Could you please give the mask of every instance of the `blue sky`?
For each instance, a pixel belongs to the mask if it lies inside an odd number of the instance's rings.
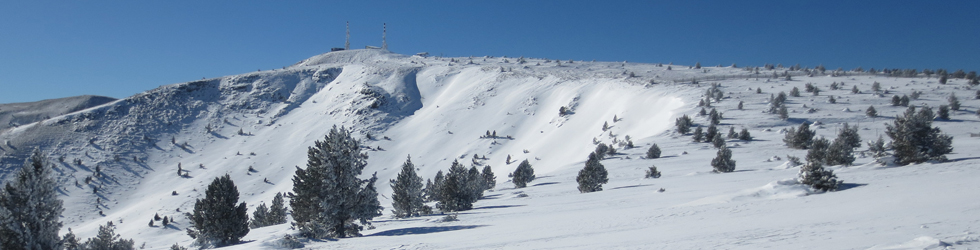
[[[855,67],[980,70],[980,1],[522,1],[128,1],[0,1],[0,103],[22,102],[87,94],[120,98],[168,84],[283,67],[344,44],[344,21],[351,21],[352,48],[381,44],[381,23],[387,23],[389,50],[404,54],[420,52],[449,56],[518,56],[584,60],[717,65],[757,65],[776,63],[851,69]]]

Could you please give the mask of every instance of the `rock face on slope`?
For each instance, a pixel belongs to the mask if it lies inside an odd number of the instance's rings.
[[[22,103],[0,104],[0,131],[19,126],[28,124],[58,116],[75,112],[108,103],[116,100],[115,98],[100,96],[85,95],[83,96],[78,96]]]

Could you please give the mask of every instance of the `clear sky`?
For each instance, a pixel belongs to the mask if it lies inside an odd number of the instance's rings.
[[[580,1],[574,0],[552,1],[418,1],[48,1],[0,0],[0,103],[22,102],[87,94],[122,98],[162,85],[283,67],[344,44],[344,21],[351,21],[351,48],[381,44],[381,25],[387,22],[389,50],[409,55],[419,52],[449,56],[518,56],[561,59],[635,62],[718,65],[760,66],[766,63],[799,64],[810,67],[822,64],[831,69],[853,67],[980,70],[980,1],[781,1]]]

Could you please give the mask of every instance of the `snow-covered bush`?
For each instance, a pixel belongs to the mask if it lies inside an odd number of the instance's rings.
[[[516,188],[523,188],[527,186],[525,185],[535,179],[534,171],[531,165],[528,160],[523,160],[519,165],[512,175],[513,175],[512,181],[515,185]]]
[[[600,163],[600,159],[592,152],[586,162],[586,166],[581,170],[580,170],[576,179],[578,183],[578,190],[583,193],[602,191],[602,185],[608,182],[608,174],[604,166]]]
[[[653,159],[660,158],[661,154],[661,151],[658,145],[657,144],[653,144],[648,150],[646,154],[646,157],[649,159]]]
[[[691,118],[686,115],[682,115],[684,116],[677,118],[675,122],[675,126],[677,127],[677,132],[681,134],[687,134],[690,130],[690,128],[693,124]]]
[[[897,116],[892,124],[886,124],[886,133],[892,140],[892,147],[897,164],[902,165],[906,165],[912,163],[920,163],[929,160],[946,161],[945,154],[952,152],[952,141],[953,137],[942,133],[940,129],[932,127],[931,123],[935,117],[930,107],[925,107],[917,112],[914,107],[909,107],[906,111],[903,116]]]
[[[868,107],[866,111],[866,116],[871,117],[873,118],[877,116],[877,112],[873,105]]]
[[[390,180],[393,213],[396,218],[403,218],[423,215],[421,211],[424,204],[422,190],[423,187],[422,178],[417,175],[415,171],[415,167],[409,156],[403,164],[401,170],[397,175],[396,179]]]
[[[712,159],[711,164],[715,172],[722,173],[729,172],[733,172],[735,168],[735,161],[731,159],[733,153],[726,146],[722,146],[718,151],[716,157]]]
[[[657,170],[656,166],[650,166],[646,171],[645,178],[658,178],[661,176],[661,172]]]
[[[213,180],[206,190],[204,199],[198,199],[195,203],[193,213],[188,214],[192,227],[187,230],[188,235],[195,239],[197,244],[203,247],[219,247],[237,244],[249,231],[247,209],[245,202],[238,203],[239,193],[237,187],[228,174]]]
[[[809,130],[809,125],[805,122],[800,125],[798,129],[790,128],[787,131],[785,135],[784,142],[788,147],[796,149],[807,149],[813,141],[813,138],[816,132]]]
[[[807,185],[814,189],[824,191],[833,191],[837,190],[841,182],[842,181],[838,181],[833,171],[826,169],[818,162],[808,162],[800,167],[799,178],[800,183]]]

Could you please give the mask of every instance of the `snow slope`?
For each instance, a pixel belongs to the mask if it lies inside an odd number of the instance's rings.
[[[66,208],[63,223],[81,237],[91,237],[105,221],[114,221],[120,234],[152,249],[165,249],[175,242],[188,246],[192,240],[182,231],[188,224],[183,216],[213,178],[230,173],[249,208],[270,202],[275,193],[290,191],[294,167],[305,167],[306,149],[335,125],[352,128],[369,148],[365,177],[377,172],[380,200],[387,210],[361,238],[306,242],[307,248],[383,249],[561,248],[750,249],[766,248],[845,249],[976,248],[980,203],[971,198],[979,194],[977,144],[968,134],[977,130],[977,103],[965,81],[955,80],[940,86],[935,78],[897,78],[855,73],[839,77],[790,71],[793,81],[769,77],[786,69],[762,70],[758,76],[741,68],[639,64],[623,62],[579,62],[524,58],[428,58],[400,55],[372,49],[324,53],[281,69],[169,85],[91,109],[3,131],[1,178],[15,171],[32,147],[41,147],[57,166]],[[798,169],[785,167],[785,155],[804,156],[806,151],[785,148],[780,130],[804,121],[823,123],[814,127],[819,135],[832,138],[843,121],[859,125],[864,141],[883,135],[884,125],[905,108],[888,106],[892,93],[907,94],[916,89],[925,93],[912,103],[939,106],[952,91],[958,93],[965,110],[954,112],[953,120],[934,123],[955,138],[951,162],[884,167],[861,155],[853,167],[832,167],[847,184],[838,192],[816,193],[794,181]],[[426,179],[449,167],[454,159],[468,165],[491,165],[499,183],[472,210],[459,213],[457,222],[439,222],[442,215],[405,219],[391,219],[388,180],[393,179],[408,154]],[[719,83],[727,98],[714,106],[726,115],[719,130],[748,128],[757,141],[728,141],[738,165],[735,173],[710,173],[715,148],[671,131],[675,117],[697,114],[696,105],[710,82]],[[579,194],[574,179],[595,142],[619,145],[620,153],[602,162],[611,174],[603,192]],[[825,90],[818,96],[790,97],[791,119],[784,121],[762,111],[770,94],[802,86],[810,82]],[[274,249],[277,239],[292,232],[286,224],[253,230],[236,249]],[[506,177],[518,164],[504,162],[508,155],[518,162],[528,158],[539,177],[525,189],[513,189]],[[167,228],[146,226],[154,214],[178,218]],[[650,144],[657,143],[664,152],[661,159],[642,159]],[[664,174],[660,179],[643,179],[643,169],[655,164]],[[870,84],[878,80],[891,94],[870,94]],[[862,110],[874,104],[882,117],[866,118]],[[620,147],[628,135],[639,148]],[[844,82],[843,90],[829,90],[830,82]],[[104,173],[86,183],[97,165]],[[573,110],[569,116],[558,115],[562,105]],[[177,165],[188,171],[188,177],[177,177]],[[479,138],[488,131],[495,131],[499,138]],[[828,93],[838,97],[837,104],[826,103]],[[850,94],[852,84],[865,92]],[[744,110],[734,109],[738,101],[744,101]],[[696,117],[695,123],[706,124],[704,117]],[[474,160],[474,153],[488,160]]]
[[[116,100],[110,97],[85,95],[72,97],[44,100],[35,102],[23,103],[0,104],[0,130],[4,130],[10,128],[35,122],[53,117],[70,113],[101,105]]]

